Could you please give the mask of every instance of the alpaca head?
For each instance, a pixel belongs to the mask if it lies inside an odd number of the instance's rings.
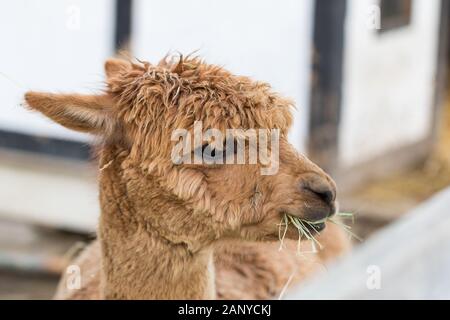
[[[287,140],[287,132],[292,121],[290,110],[292,103],[273,92],[268,84],[254,81],[246,77],[233,75],[222,68],[207,64],[196,58],[181,58],[177,61],[165,59],[156,66],[145,62],[134,63],[110,58],[105,64],[107,88],[104,93],[96,95],[58,94],[28,92],[25,97],[27,104],[67,128],[92,133],[102,138],[101,151],[106,163],[118,163],[102,171],[103,175],[113,174],[124,187],[129,205],[128,217],[148,224],[171,242],[184,244],[193,249],[202,247],[222,238],[241,238],[253,240],[272,240],[278,238],[279,224],[285,212],[313,222],[334,214],[335,210],[336,187],[331,178],[305,157],[296,152]],[[258,149],[266,147],[266,159],[250,160],[251,150],[261,157]],[[298,238],[297,230],[289,227],[287,237]],[[248,133],[256,133],[257,144],[252,146]],[[238,163],[238,150],[244,151]],[[202,136],[197,137],[199,127]]]

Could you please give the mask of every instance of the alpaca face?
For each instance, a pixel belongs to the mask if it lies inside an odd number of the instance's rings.
[[[284,212],[311,221],[321,220],[335,213],[336,187],[331,178],[305,157],[297,153],[287,140],[287,132],[292,122],[290,110],[292,103],[273,92],[268,84],[253,81],[246,77],[236,76],[221,68],[206,64],[195,58],[181,59],[177,62],[164,60],[155,66],[145,63],[135,64],[120,60],[108,60],[105,66],[108,87],[105,93],[97,96],[51,94],[30,92],[24,97],[30,107],[40,111],[55,121],[74,130],[94,133],[104,138],[102,153],[109,162],[120,162],[120,172],[103,173],[116,175],[126,187],[126,195],[132,211],[141,219],[158,228],[159,232],[175,242],[206,243],[225,237],[243,238],[253,240],[269,240],[278,238],[279,224]],[[257,132],[268,141],[265,161],[252,161],[249,156],[253,150],[259,156],[263,144],[251,145],[250,140],[239,135],[239,133]],[[230,158],[237,159],[238,145],[244,153],[240,161],[226,161]],[[298,232],[289,228],[286,237],[297,238]],[[201,125],[202,138],[196,139],[197,124]],[[206,161],[205,153],[221,161]],[[272,132],[277,132],[276,141],[268,138]],[[205,133],[215,130],[214,136]],[[196,157],[200,151],[200,161]],[[182,136],[173,133],[182,132]]]

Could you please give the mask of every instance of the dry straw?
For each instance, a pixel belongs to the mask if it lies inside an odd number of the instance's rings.
[[[319,250],[316,248],[322,249],[323,247],[315,237],[318,233],[318,225],[327,221],[335,224],[342,228],[349,236],[361,241],[359,237],[352,232],[352,227],[341,220],[351,220],[352,224],[354,223],[354,217],[353,213],[339,212],[335,216],[318,221],[312,222],[307,221],[295,216],[284,214],[279,226],[280,251],[284,248],[284,241],[289,225],[293,225],[297,229],[299,234],[297,246],[297,254],[310,253],[315,253]],[[311,250],[307,251],[302,251],[301,244],[302,246],[302,239],[310,240]]]

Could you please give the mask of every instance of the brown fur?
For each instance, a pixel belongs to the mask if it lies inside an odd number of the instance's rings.
[[[292,103],[270,90],[270,85],[231,74],[222,68],[204,63],[196,58],[180,59],[176,62],[166,59],[154,66],[146,62],[140,63],[111,59],[105,65],[108,87],[105,93],[96,96],[64,95],[30,92],[25,97],[28,105],[68,128],[95,134],[102,138],[99,154],[100,172],[99,176],[101,212],[98,235],[100,243],[93,243],[74,263],[81,267],[83,288],[72,292],[64,289],[64,278],[56,298],[156,299],[269,298],[278,295],[291,274],[296,272],[296,281],[315,271],[326,260],[343,252],[348,245],[340,230],[328,227],[321,236],[325,251],[303,258],[295,255],[295,243],[289,241],[286,249],[278,251],[277,239],[281,217],[285,212],[309,220],[319,219],[335,210],[334,204],[324,200],[315,190],[329,190],[335,198],[335,186],[330,177],[305,157],[297,153],[287,141],[287,131],[292,121],[290,110]],[[273,176],[260,175],[260,164],[230,165],[183,164],[176,166],[170,159],[174,143],[170,138],[174,129],[183,128],[192,132],[194,121],[202,120],[204,129],[216,128],[224,132],[227,128],[252,129],[281,129],[279,171]],[[291,226],[286,233],[287,238],[296,239],[298,232]]]

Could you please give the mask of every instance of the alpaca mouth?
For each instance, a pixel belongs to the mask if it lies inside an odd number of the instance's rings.
[[[319,233],[320,232],[325,229],[326,225],[325,222],[320,222],[316,223],[311,223],[307,224],[307,227],[310,231]]]
[[[328,217],[319,220],[315,220],[315,221],[295,216],[286,212],[282,212],[282,217],[283,223],[288,226],[291,225],[298,229],[302,234],[306,233],[311,236],[318,234],[326,228],[326,222],[328,219]]]
[[[302,221],[302,223],[301,225],[306,229],[313,235],[319,233],[325,229],[326,227],[326,223],[325,223],[327,219],[324,219],[316,221],[310,221],[305,219],[295,218],[298,220]]]
[[[282,213],[282,220],[279,226],[279,239],[281,243],[281,248],[283,245],[283,241],[286,237],[290,239],[298,239],[298,250],[300,250],[301,246],[300,244],[303,239],[309,240],[311,245],[312,252],[317,252],[317,248],[323,249],[320,243],[316,238],[321,231],[325,229],[328,218],[324,218],[320,220],[313,221],[298,217],[287,213]],[[295,235],[297,232],[297,236]]]

